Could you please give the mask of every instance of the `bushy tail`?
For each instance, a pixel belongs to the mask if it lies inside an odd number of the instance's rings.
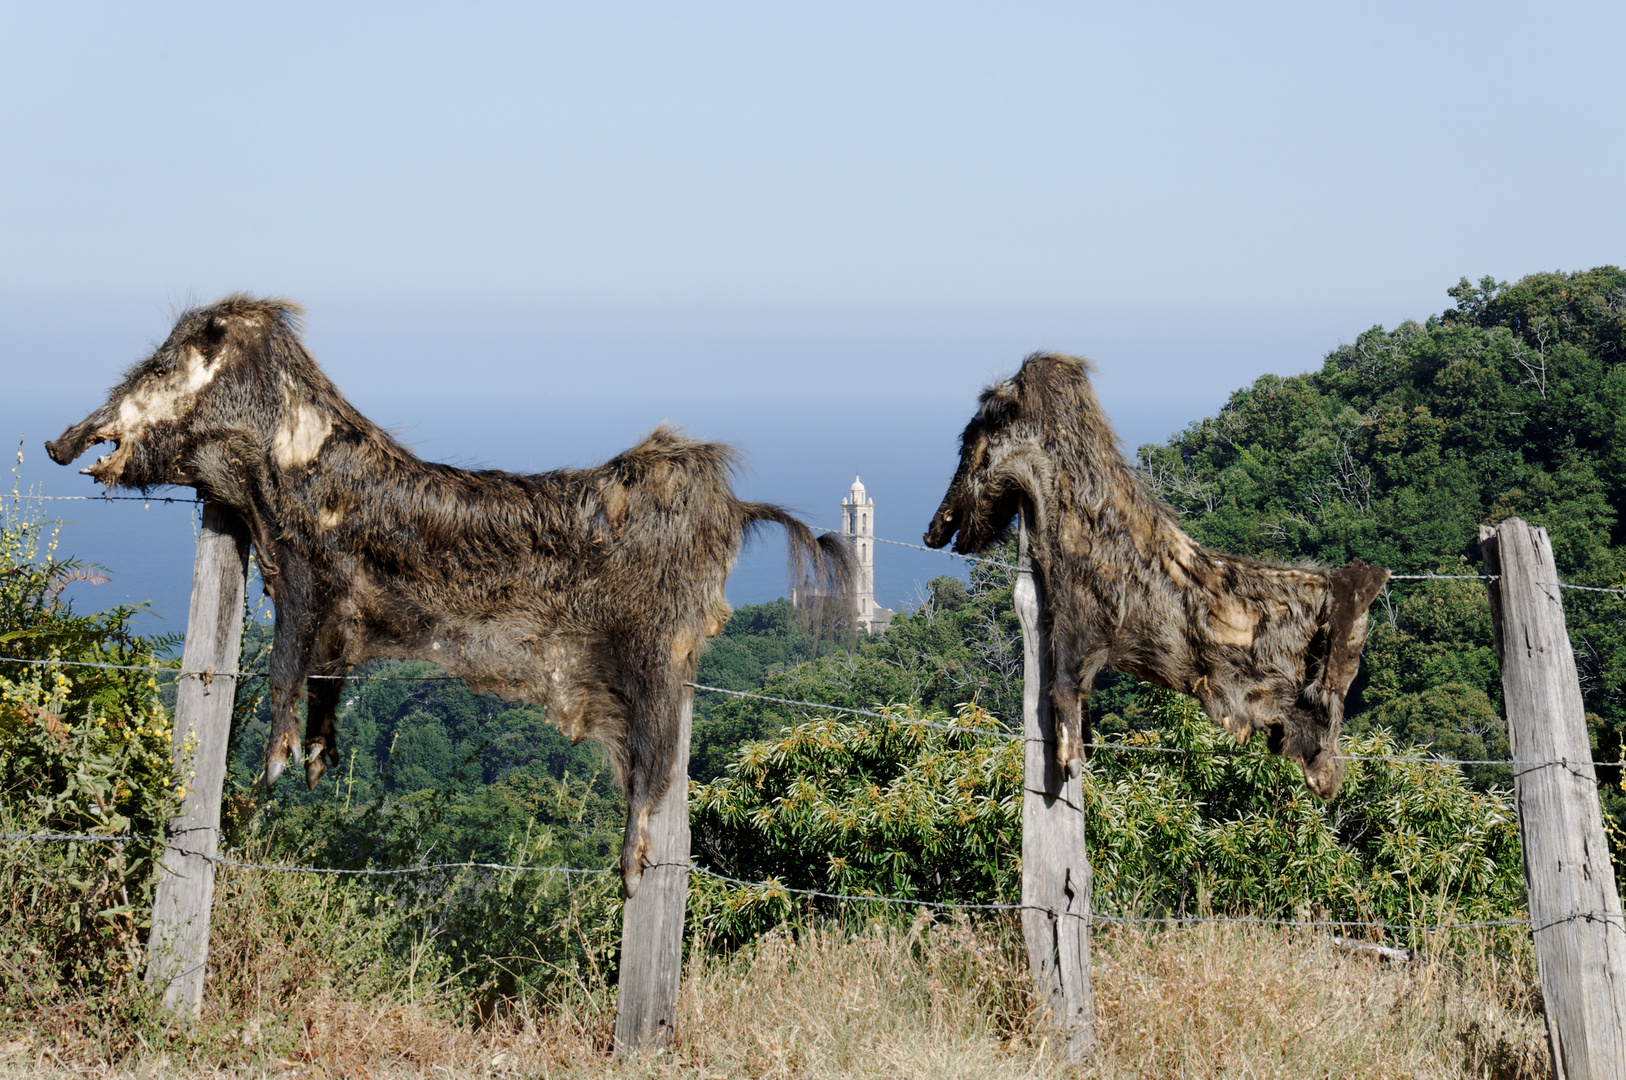
[[[851,541],[842,535],[829,533],[818,534],[781,507],[765,503],[743,503],[744,529],[753,531],[763,523],[775,523],[784,527],[787,536],[790,579],[799,596],[810,598],[847,598],[852,590],[856,561]]]

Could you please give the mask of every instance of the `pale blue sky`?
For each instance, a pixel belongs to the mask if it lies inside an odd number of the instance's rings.
[[[1217,338],[1263,338],[1266,351],[1306,341],[1298,367],[1374,321],[1389,324],[1438,310],[1458,276],[1583,268],[1621,259],[1626,246],[1618,179],[1626,172],[1619,47],[1626,40],[1626,4],[5,5],[0,15],[1,295],[8,307],[122,301],[147,314],[141,334],[160,333],[171,305],[236,289],[292,295],[312,306],[312,332],[408,319],[434,328],[498,319],[521,338],[748,339],[832,341],[829,363],[856,352],[851,339],[902,340],[900,379],[866,358],[855,367],[881,381],[883,392],[914,390],[931,361],[909,356],[907,341],[989,336],[970,383],[1048,345],[1093,354],[1115,383],[1112,351],[1119,337],[1166,341],[1163,358],[1117,348],[1167,374],[1207,365],[1195,344],[1218,312]],[[751,394],[783,390],[795,372],[726,363],[722,375]],[[607,372],[566,372],[555,391],[589,395],[617,389]],[[1291,344],[1226,313],[1302,323]],[[702,360],[645,388],[704,384],[712,378]],[[1266,369],[1224,359],[1223,391]]]
[[[1097,360],[1102,397],[1129,444],[1163,438],[1261,374],[1302,372],[1364,328],[1437,313],[1457,278],[1581,269],[1626,259],[1626,133],[1619,86],[1626,6],[1616,2],[1298,4],[278,4],[0,5],[0,350],[8,380],[0,421],[48,437],[80,417],[186,302],[240,289],[304,301],[318,358],[365,411],[404,430],[426,456],[532,469],[602,458],[664,416],[741,443],[754,462],[748,490],[825,518],[857,469],[890,476],[891,490],[872,484],[884,533],[916,538],[952,466],[953,440],[981,384],[1038,347],[1080,352]],[[51,484],[88,483],[60,469]]]

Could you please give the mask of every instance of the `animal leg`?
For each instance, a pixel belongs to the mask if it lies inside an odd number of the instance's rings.
[[[290,762],[299,763],[302,758],[296,707],[312,651],[314,635],[302,625],[309,616],[299,614],[307,609],[302,597],[294,599],[285,587],[278,601],[272,655],[270,660],[271,728],[262,778],[267,788],[272,787]]]
[[[1095,676],[1105,664],[1105,651],[1091,650],[1080,657],[1064,644],[1067,635],[1053,634],[1052,643],[1054,662],[1050,694],[1056,737],[1056,760],[1067,780],[1076,777],[1081,771],[1089,729],[1088,700]]]
[[[621,859],[624,897],[629,899],[636,895],[646,865],[653,865],[652,840],[649,827],[655,800],[649,797],[648,788],[642,788],[634,795],[634,785],[628,780],[628,815],[625,829]]]
[[[679,746],[683,678],[692,678],[694,663],[691,655],[686,674],[666,671],[643,679],[644,687],[632,695],[626,738],[626,773],[624,783],[629,808],[622,851],[623,890],[628,899],[636,894],[644,870],[675,854],[670,851],[657,850],[649,824],[672,785],[687,782],[676,766],[680,753],[686,754],[687,748]],[[687,836],[677,857],[687,859]]]
[[[1081,770],[1083,755],[1083,735],[1082,726],[1083,700],[1076,690],[1056,685],[1051,692],[1052,712],[1056,737],[1056,761],[1067,780],[1076,777]]]
[[[340,678],[313,678],[308,680],[305,754],[306,758],[306,776],[308,788],[313,789],[330,768],[339,764],[335,719],[344,684]],[[342,672],[330,672],[336,676]]]
[[[279,684],[274,677],[271,692],[271,727],[262,779],[267,788],[272,787],[290,762],[297,764],[301,760],[302,751],[298,738],[295,704],[299,693],[301,681],[297,675],[290,681]]]

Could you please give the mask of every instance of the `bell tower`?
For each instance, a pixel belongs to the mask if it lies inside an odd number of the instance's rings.
[[[853,587],[855,615],[857,626],[868,634],[885,628],[893,612],[878,606],[874,598],[874,505],[860,479],[856,476],[847,498],[842,501],[842,533],[852,540],[856,563]]]

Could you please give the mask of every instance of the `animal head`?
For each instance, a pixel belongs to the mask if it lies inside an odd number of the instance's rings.
[[[1004,534],[1026,497],[1042,512],[1053,479],[1059,444],[1072,443],[1089,457],[1101,476],[1082,478],[1098,490],[1101,483],[1133,482],[1133,476],[1118,450],[1116,438],[1095,397],[1088,378],[1089,362],[1074,357],[1040,353],[1029,356],[1016,375],[982,391],[977,412],[962,433],[959,465],[923,539],[928,546],[941,547],[954,538],[954,550],[964,555],[981,551]]]
[[[132,366],[104,404],[45,447],[58,464],[68,464],[97,443],[112,443],[113,450],[82,471],[109,487],[146,488],[163,485],[198,485],[209,464],[262,447],[287,462],[312,454],[326,433],[322,419],[303,401],[288,401],[294,385],[330,387],[298,340],[300,308],[288,302],[232,296],[212,305],[184,312],[163,344],[148,358]]]

